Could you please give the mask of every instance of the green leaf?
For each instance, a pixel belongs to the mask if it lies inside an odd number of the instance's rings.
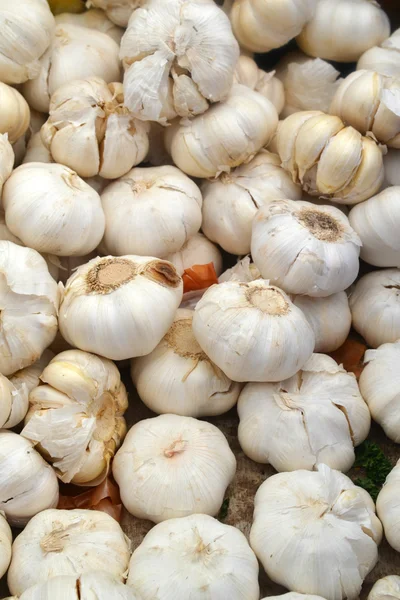
[[[365,471],[365,476],[355,479],[354,483],[369,492],[374,501],[376,501],[377,496],[385,481],[387,476],[392,469],[392,464],[386,456],[381,448],[375,443],[368,440],[360,445],[356,450],[356,459],[354,467],[361,468]]]

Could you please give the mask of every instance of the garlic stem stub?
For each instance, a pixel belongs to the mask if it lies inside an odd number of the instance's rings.
[[[280,114],[285,104],[285,96],[283,84],[275,75],[275,70],[268,73],[258,68],[257,63],[249,56],[241,54],[235,68],[234,75],[234,82],[245,86],[260,93],[265,97],[272,102],[276,109],[278,114]]]
[[[378,46],[374,46],[362,54],[357,63],[357,69],[363,69],[377,72],[387,76],[400,77],[400,29],[398,29]]]
[[[394,575],[388,575],[378,580],[373,586],[368,596],[367,600],[385,600],[389,598],[396,600],[400,599],[400,576]]]
[[[377,511],[383,525],[386,539],[392,547],[398,552],[400,551],[400,509],[398,500],[399,496],[400,480],[400,462],[399,460],[386,479],[385,483],[378,496],[377,501]],[[397,577],[394,588],[400,598],[400,577]]]
[[[214,244],[204,235],[200,233],[196,233],[186,241],[184,245],[177,251],[167,256],[166,259],[174,265],[181,276],[185,270],[197,265],[206,265],[213,262],[214,269],[217,276],[221,275],[223,263],[222,255],[218,247]]]

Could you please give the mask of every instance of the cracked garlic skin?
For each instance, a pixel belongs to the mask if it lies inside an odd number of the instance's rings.
[[[6,573],[9,566],[11,560],[12,550],[12,532],[10,527],[6,520],[4,512],[0,512],[0,579]]]
[[[399,502],[400,486],[400,460],[399,460],[386,479],[385,483],[378,496],[376,505],[378,515],[383,525],[386,539],[391,546],[398,552],[400,552],[400,506]],[[400,597],[400,579],[398,576],[396,583],[396,597]],[[378,599],[374,595],[374,600]]]
[[[102,192],[101,199],[106,221],[105,232],[101,247],[104,253],[119,256],[129,254],[166,258],[169,254],[179,251],[188,240],[199,231],[202,219],[202,196],[199,188],[190,178],[174,166],[167,165],[158,167],[138,167],[133,169],[120,179],[109,184]]]
[[[234,75],[234,82],[245,86],[260,93],[265,97],[272,102],[276,109],[278,114],[280,114],[285,104],[285,95],[282,82],[276,77],[274,71],[268,73],[258,68],[257,64],[251,57],[241,54],[235,68]]]
[[[116,520],[104,512],[80,509],[68,510],[51,509],[45,510],[33,517],[22,532],[13,543],[13,552],[11,564],[8,573],[8,587],[13,595],[19,596],[33,585],[46,582],[51,577],[80,575],[92,571],[101,571],[123,582],[130,558],[130,543]]]
[[[368,596],[367,600],[400,600],[400,576],[394,575],[389,575],[378,580],[373,586]]]
[[[279,200],[263,206],[257,213],[252,223],[251,252],[254,262],[264,278],[291,294],[303,294],[314,297],[325,297],[347,289],[357,277],[359,269],[360,240],[356,232],[352,229],[346,216],[338,209],[332,206],[316,206],[312,203],[301,201]]]
[[[357,130],[344,124],[338,117],[318,111],[301,111],[291,115],[279,123],[276,139],[277,150],[282,162],[282,166],[290,172],[294,181],[301,184],[304,191],[313,196],[321,196],[340,204],[356,204],[373,196],[380,188],[384,178],[382,150],[374,140],[361,135]]]
[[[125,70],[124,81],[125,102],[135,116],[143,120],[166,122],[166,115],[170,119],[176,116],[188,117],[204,113],[212,103],[226,99],[232,85],[234,69],[239,56],[239,46],[233,35],[229,19],[221,9],[213,2],[201,0],[152,0],[133,12],[121,42],[120,57]]]
[[[206,236],[201,233],[196,233],[186,241],[184,245],[177,251],[167,256],[166,259],[174,265],[181,276],[185,270],[197,265],[206,265],[212,262],[217,276],[222,273],[223,262],[222,255],[217,245],[213,244]]]
[[[89,9],[82,13],[76,14],[66,12],[55,16],[56,25],[68,23],[89,28],[100,31],[108,35],[119,45],[124,32],[124,29],[115,25],[106,15],[103,10],[95,9]],[[92,2],[93,6],[96,3]]]
[[[360,57],[357,64],[357,69],[364,69],[374,71],[388,76],[399,77],[400,75],[400,29],[398,29],[392,33],[392,35],[383,41],[379,46],[375,46],[369,49],[364,53]]]
[[[174,162],[179,168],[190,176],[202,178],[214,177],[223,172],[228,172],[233,168],[250,161],[261,148],[268,145],[278,126],[278,116],[275,108],[271,102],[259,93],[239,84],[234,84],[228,97],[225,101],[213,106],[203,115],[198,116],[191,120],[173,124],[166,130],[165,144],[172,157]]]
[[[207,515],[199,514],[177,519],[168,520],[153,527],[133,554],[130,561],[127,584],[142,600],[201,600],[206,598],[217,600],[259,600],[258,562],[243,533],[234,527],[222,523]]]
[[[151,257],[133,256],[111,257],[113,256],[95,258],[77,269],[67,282],[61,298],[59,317],[60,332],[66,341],[76,348],[97,354],[113,360],[121,360],[148,354],[154,349],[167,332],[172,323],[182,298],[183,288],[182,280],[172,263]]]
[[[354,600],[358,597],[364,579],[378,561],[378,546],[382,537],[382,526],[374,511],[374,503],[367,492],[355,484],[345,475],[322,464],[314,472],[302,470],[272,475],[259,488],[255,497],[254,519],[250,534],[250,543],[270,579],[290,590],[308,594],[317,594],[328,600]]]
[[[303,366],[310,357],[314,349],[315,340],[313,331],[302,311],[293,304],[285,292],[263,280],[256,280],[248,283],[233,281],[221,283],[208,289],[196,305],[193,321],[193,330],[198,343],[210,359],[231,379],[238,382],[257,381],[278,381],[291,377]]]
[[[266,150],[261,150],[249,163],[240,166],[228,173],[222,173],[218,178],[203,182],[201,186],[203,197],[203,214],[202,229],[208,238],[217,243],[230,254],[243,255],[250,252],[252,222],[259,208],[275,199],[287,199],[300,200],[302,193],[300,186],[294,183],[289,174],[281,166],[281,162],[278,156]]]
[[[0,104],[1,108],[0,117],[0,133],[4,134],[8,133],[8,139],[11,144],[15,143],[27,130],[30,122],[30,110],[26,101],[20,93],[15,89],[9,86],[4,83],[0,83]]]
[[[217,514],[221,507],[226,489],[233,479],[236,471],[236,460],[223,433],[214,425],[193,418],[171,414],[165,414],[157,417],[143,420],[134,425],[129,431],[113,462],[113,475],[119,486],[122,502],[126,509],[136,517],[150,520],[156,523],[167,520],[199,513],[213,516]]]

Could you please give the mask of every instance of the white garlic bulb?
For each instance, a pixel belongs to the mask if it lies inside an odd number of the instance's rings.
[[[112,576],[119,581],[123,581],[130,557],[130,544],[117,521],[104,512],[92,510],[60,510],[55,509],[43,511],[32,518],[21,534],[14,540],[12,560],[8,573],[8,586],[11,593],[18,596],[34,585],[60,575],[79,575],[96,570]]]
[[[279,115],[281,113],[285,103],[285,96],[283,84],[275,75],[275,71],[268,73],[258,68],[257,64],[251,57],[241,54],[235,68],[234,75],[234,82],[245,86],[260,93],[273,103]]]
[[[208,238],[217,243],[225,250],[233,254],[242,255],[250,252],[252,222],[259,208],[275,199],[291,199],[296,200],[301,198],[301,187],[293,182],[290,176],[280,165],[280,160],[278,156],[266,150],[261,150],[249,163],[240,166],[228,173],[222,173],[218,178],[203,182],[201,188],[203,196],[203,216],[202,229]]]
[[[28,104],[20,93],[15,89],[3,83],[0,83],[0,104],[1,108],[0,117],[0,133],[4,134],[7,133],[9,141],[13,144],[25,133],[28,128],[30,120],[30,112]],[[1,7],[0,14],[1,16]]]
[[[357,64],[357,69],[364,69],[378,72],[384,75],[398,77],[400,76],[400,29],[398,29],[392,33],[392,35],[383,41],[379,46],[375,46],[367,50],[360,57]]]
[[[0,134],[0,196],[2,191],[4,184],[10,176],[13,170],[14,162],[14,158],[15,160],[13,149],[7,138],[7,134]]]
[[[135,11],[130,18],[127,29],[121,41],[120,56],[125,69],[124,82],[125,103],[136,117],[146,120],[165,122],[167,113],[170,119],[177,115],[184,117],[197,115],[206,111],[210,103],[221,101],[228,95],[232,83],[234,69],[239,56],[239,47],[233,35],[229,19],[215,3],[202,0],[153,0]]]
[[[292,304],[289,298],[282,290],[270,285],[265,280],[256,280],[246,284],[236,281],[226,282],[210,287],[197,304],[193,320],[193,330],[196,338],[203,350],[216,365],[232,380],[241,382],[254,381],[277,381],[291,377],[303,366],[310,357],[314,349],[314,335],[312,329],[302,311]]]
[[[103,10],[95,9],[89,9],[82,13],[76,14],[66,12],[55,16],[56,25],[68,23],[89,28],[100,31],[107,34],[119,45],[124,32],[124,29],[115,25],[106,15],[106,14]]]
[[[270,464],[278,471],[293,471],[297,469],[313,470],[317,464],[323,463],[334,469],[348,472],[355,460],[354,446],[359,445],[368,436],[371,420],[369,410],[359,391],[356,379],[353,373],[348,373],[329,356],[322,354],[313,354],[301,370],[289,379],[278,383],[247,383],[241,393],[238,402],[238,412],[240,420],[238,435],[240,445],[248,457],[257,462]]]
[[[365,51],[374,46],[378,45],[390,35],[390,23],[388,17],[377,2],[369,0],[319,0],[313,17],[306,25],[296,40],[301,49],[309,55],[329,60],[345,62],[356,61]]]
[[[200,514],[178,519],[171,519],[152,528],[138,548],[134,552],[130,561],[127,584],[144,600],[159,598],[179,600],[206,598],[217,600],[259,600],[258,562],[242,532],[232,526],[226,525],[207,515]]]
[[[382,522],[386,538],[389,543],[396,551],[400,552],[400,507],[399,503],[400,483],[400,459],[386,478],[386,481],[377,498],[377,509],[378,515]],[[397,578],[397,592],[396,596],[400,597],[400,578]]]
[[[214,269],[217,276],[221,275],[222,269],[222,256],[220,251],[217,246],[210,241],[207,237],[200,233],[197,233],[189,238],[180,249],[172,254],[167,255],[166,259],[174,265],[181,276],[185,270],[197,265],[206,265],[213,262]]]
[[[373,139],[363,136],[351,126],[346,127],[342,120],[335,116],[325,114],[319,111],[305,111],[292,114],[279,124],[276,139],[277,150],[282,161],[282,166],[290,172],[294,181],[301,184],[306,192],[311,195],[327,197],[338,203],[355,204],[371,197],[380,189],[384,176],[382,149]]]
[[[96,76],[102,78],[108,83],[115,81],[120,81],[121,74],[120,69],[120,63],[118,58],[119,46],[109,35],[98,30],[69,23],[64,23],[56,26],[52,42],[49,48],[40,60],[40,71],[35,79],[27,82],[22,87],[22,92],[31,107],[41,112],[48,112],[51,96],[60,86],[77,79],[83,79]]]
[[[10,524],[17,527],[23,527],[34,515],[57,505],[59,496],[57,476],[51,466],[46,463],[30,442],[18,434],[5,430],[0,430],[0,510],[4,512]]]
[[[395,342],[383,344],[376,349],[367,350],[364,357],[364,367],[359,380],[360,391],[368,405],[372,418],[381,426],[388,437],[396,443],[400,443],[400,375],[399,371],[400,349],[400,339]]]
[[[10,526],[9,526],[5,517],[4,512],[0,511],[0,579],[5,574],[9,566],[11,560],[12,550],[12,532]]]
[[[384,157],[385,181],[384,187],[393,186],[400,186],[400,150],[398,150],[391,148]]]
[[[197,343],[192,330],[193,310],[178,309],[173,324],[156,348],[149,355],[132,360],[131,373],[133,382],[142,401],[153,411],[160,414],[168,413],[186,416],[197,417],[218,415],[228,411],[237,401],[241,387],[238,383],[234,383],[217,367],[210,360]]]
[[[181,302],[183,287],[181,278],[171,263],[150,257],[130,256],[96,258],[78,268],[67,282],[60,304],[59,323],[61,333],[65,340],[77,348],[115,360],[120,360],[148,354],[157,346],[172,324],[176,310]]]
[[[400,576],[394,575],[389,575],[378,580],[373,586],[368,596],[367,600],[400,600]]]
[[[18,245],[23,246],[23,244],[20,239],[13,235],[6,225],[4,212],[0,210],[0,240],[13,242],[13,243]]]
[[[102,9],[110,20],[117,25],[126,28],[130,17],[133,11],[148,0],[90,0],[89,5]]]
[[[57,316],[59,300],[59,295],[57,284],[51,276],[49,272],[44,258],[34,250],[20,246],[8,241],[0,241],[0,272],[2,276],[2,287],[0,299],[2,326],[0,332],[0,372],[4,375],[10,375],[30,365],[40,358],[43,352],[51,343],[54,339],[57,331]]]
[[[337,208],[330,206],[316,206],[311,203],[302,201],[279,200],[260,208],[253,221],[251,244],[252,257],[262,276],[289,293],[324,297],[346,289],[356,279],[359,269],[360,241],[355,231],[351,228],[347,217]]]
[[[239,84],[234,84],[228,97],[225,101],[211,107],[205,114],[180,124],[176,123],[166,130],[166,145],[176,165],[186,173],[192,176],[204,178],[213,177],[224,171],[228,172],[233,168],[249,161],[260,149],[268,144],[276,130],[278,122],[278,116],[275,108],[271,102],[259,93]]]
[[[49,149],[44,145],[40,131],[32,134],[26,146],[26,151],[23,159],[22,164],[35,162],[46,163],[51,163],[55,162],[53,159]]]
[[[39,251],[62,256],[81,255],[87,254],[96,248],[104,234],[105,219],[99,195],[72,170],[60,164],[27,163],[14,170],[4,187],[2,199],[7,225],[11,232],[22,240],[24,244]]]
[[[289,589],[308,594],[317,594],[328,600],[357,599],[363,580],[375,565],[378,559],[378,546],[382,536],[382,526],[375,514],[373,501],[366,491],[356,486],[347,476],[324,465],[319,465],[316,472],[300,470],[271,476],[259,488],[255,497],[254,520],[250,535],[250,543],[270,578]]]
[[[202,217],[201,211],[202,203],[202,195],[197,185],[175,166],[161,166],[159,167],[135,168],[122,177],[105,188],[101,195],[101,199],[106,221],[105,232],[101,247],[104,252],[117,256],[132,254],[162,258],[179,250],[200,228]]]
[[[393,186],[385,189],[378,194],[352,208],[349,214],[349,220],[352,227],[360,237],[362,244],[360,255],[363,260],[372,265],[382,267],[400,267],[400,239],[399,235],[400,219],[400,186]]]

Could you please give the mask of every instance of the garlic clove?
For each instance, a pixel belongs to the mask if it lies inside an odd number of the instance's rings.
[[[396,77],[400,76],[399,52],[400,48],[400,29],[396,29],[391,36],[386,39],[378,46],[374,46],[362,54],[357,63],[357,70],[360,69],[375,71],[384,75]]]
[[[115,25],[106,15],[106,14],[103,10],[95,9],[90,9],[80,14],[75,14],[68,12],[63,13],[55,16],[55,21],[57,25],[60,24],[70,23],[94,29],[107,34],[119,45],[124,32],[124,29]]]
[[[400,577],[396,575],[389,575],[378,580],[373,586],[368,596],[368,600],[383,600],[387,598],[391,598],[394,600],[400,598]]]
[[[145,0],[91,0],[91,5],[95,6],[103,10],[109,19],[118,26],[126,28],[128,24],[132,12],[143,4]]]
[[[398,492],[400,481],[400,467],[399,460],[386,479],[385,483],[378,496],[377,501],[377,511],[383,525],[386,539],[391,546],[398,552],[400,548],[399,508],[398,499]],[[392,593],[395,592],[394,597],[397,597],[399,590],[399,577],[394,581],[390,581],[389,590],[392,586]],[[377,592],[379,580],[372,590],[369,597],[376,598],[374,591],[380,597]],[[385,591],[381,588],[382,595]]]
[[[279,79],[275,75],[275,71],[268,73],[258,68],[257,64],[251,57],[241,54],[235,68],[234,77],[234,82],[245,86],[260,93],[273,103],[279,115],[281,113],[285,103],[285,95],[283,85]]]

